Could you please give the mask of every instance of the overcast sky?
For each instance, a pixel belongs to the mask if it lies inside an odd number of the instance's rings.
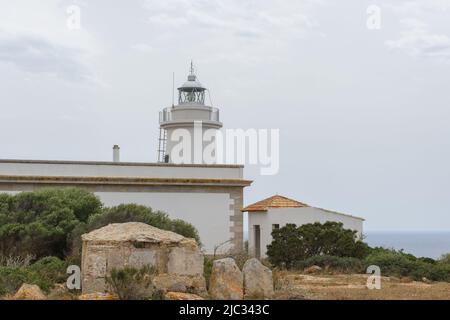
[[[425,230],[450,229],[450,0],[371,1],[293,0],[276,1],[260,0],[140,0],[118,1],[0,0],[0,83],[1,139],[0,158],[33,159],[112,160],[112,144],[120,144],[122,161],[157,161],[158,111],[172,103],[172,72],[176,73],[177,85],[185,80],[191,58],[195,61],[199,78],[210,89],[214,105],[220,108],[225,128],[279,128],[281,137],[280,172],[274,176],[260,176],[258,167],[247,167],[245,176],[255,183],[245,191],[245,204],[278,193],[312,205],[365,217],[365,230]],[[381,30],[369,30],[366,25],[368,5],[381,7]],[[67,28],[67,9],[71,4],[81,8],[81,30]]]

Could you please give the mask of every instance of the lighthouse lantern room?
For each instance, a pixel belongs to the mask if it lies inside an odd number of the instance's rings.
[[[173,163],[173,152],[189,153],[187,154],[176,154],[185,160],[184,163],[199,164],[204,163],[195,154],[194,146],[196,142],[194,139],[194,125],[198,126],[201,125],[201,136],[203,136],[206,130],[219,130],[222,126],[219,115],[219,109],[205,104],[205,97],[208,89],[199,82],[194,70],[193,63],[191,62],[190,72],[185,83],[178,89],[178,104],[164,109],[160,113],[160,132],[158,154],[158,162]],[[174,149],[176,145],[180,143],[178,133],[184,133],[183,137],[189,136],[190,140],[188,144],[184,144],[190,146],[189,150],[185,150]],[[202,141],[201,150],[208,144]]]

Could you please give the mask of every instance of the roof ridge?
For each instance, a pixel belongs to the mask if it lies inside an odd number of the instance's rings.
[[[307,207],[308,205],[304,203],[289,198],[281,195],[277,194],[247,206],[240,211],[244,211],[242,212],[249,211],[247,212],[256,211],[266,211],[270,208],[278,208],[301,207]]]

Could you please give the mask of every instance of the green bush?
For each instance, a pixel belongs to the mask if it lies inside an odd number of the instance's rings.
[[[13,294],[18,290],[23,283],[33,284],[38,285],[47,294],[56,283],[63,283],[66,279],[66,270],[67,264],[56,257],[46,257],[27,267],[12,267],[0,266],[0,295]]]
[[[24,192],[16,195],[0,194],[0,257],[19,256],[23,257],[31,255],[38,259],[48,256],[53,256],[61,258],[66,258],[74,264],[80,264],[81,244],[81,235],[85,233],[112,223],[137,222],[143,222],[161,229],[173,231],[184,236],[196,239],[199,244],[200,239],[197,231],[194,226],[182,220],[177,219],[171,220],[165,212],[155,211],[148,207],[136,205],[122,205],[111,208],[103,208],[99,199],[93,194],[82,189],[67,188],[65,189],[44,189],[33,192]]]
[[[437,263],[442,264],[449,264],[450,266],[450,253],[442,255],[440,259],[437,262]]]
[[[65,262],[56,257],[44,257],[28,267],[29,270],[38,274],[40,278],[45,279],[49,283],[53,284],[58,283],[64,283],[67,279],[68,276],[66,272],[67,271],[68,263]]]
[[[67,189],[45,189],[33,192],[26,192],[15,195],[0,194],[0,256],[7,256],[13,255],[24,256],[31,254],[39,258],[46,256],[55,256],[63,258],[68,248],[68,235],[80,224],[86,222],[89,216],[100,212],[102,204],[96,196],[84,190],[71,188]]]
[[[420,264],[414,256],[406,254],[400,251],[391,250],[379,248],[375,248],[365,259],[366,265],[374,265],[379,266],[383,275],[388,275],[392,276],[403,277],[410,276],[412,273]]]
[[[368,246],[357,238],[356,230],[344,229],[342,223],[332,222],[325,222],[324,224],[318,223],[307,224],[297,227],[293,224],[289,224],[272,232],[273,242],[267,246],[267,254],[270,261],[274,266],[292,268],[298,261],[302,261],[311,257],[325,255],[343,257],[347,257],[362,258],[367,255],[368,250]]]
[[[450,264],[436,264],[429,270],[426,276],[426,277],[431,280],[436,281],[443,281],[450,282]]]
[[[124,300],[136,300],[161,299],[161,293],[157,291],[153,284],[153,279],[156,274],[156,270],[149,266],[139,269],[128,267],[121,269],[113,269],[110,275],[106,279],[107,283],[110,285],[113,292],[118,295],[119,299]]]
[[[204,277],[206,281],[207,288],[209,289],[209,284],[214,260],[211,258],[207,256],[205,256],[204,259]]]
[[[329,271],[347,273],[361,273],[365,272],[364,264],[362,260],[357,258],[347,257],[341,257],[325,255],[320,256],[315,256],[308,258],[305,260],[296,262],[295,267],[297,269],[304,269],[315,265],[319,266],[324,269]]]
[[[7,294],[14,294],[20,287],[24,283],[28,282],[30,278],[29,272],[24,268],[20,268],[8,267],[0,266],[0,296]]]
[[[366,266],[372,265],[376,265],[380,267],[382,276],[386,276],[409,277],[415,280],[421,280],[424,278],[435,281],[450,281],[450,265],[445,263],[428,258],[416,258],[415,256],[403,252],[390,249],[378,248],[373,248],[368,256],[364,260]]]

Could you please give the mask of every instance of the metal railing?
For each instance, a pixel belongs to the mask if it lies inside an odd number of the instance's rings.
[[[159,112],[159,121],[160,123],[172,121],[174,119],[173,116],[173,112],[171,111],[171,107],[163,109],[164,110]],[[212,107],[210,112],[209,113],[209,117],[206,119],[198,119],[201,120],[207,120],[220,122],[220,113],[219,109],[215,108]]]

